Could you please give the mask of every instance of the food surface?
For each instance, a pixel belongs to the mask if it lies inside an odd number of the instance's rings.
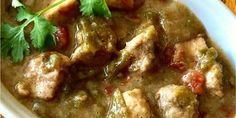
[[[46,118],[236,118],[236,90],[235,85],[236,76],[231,66],[224,55],[221,51],[208,36],[202,24],[189,9],[177,1],[173,0],[52,0],[15,0],[11,1],[5,0],[1,0],[1,82],[19,102],[20,102],[39,117]]]

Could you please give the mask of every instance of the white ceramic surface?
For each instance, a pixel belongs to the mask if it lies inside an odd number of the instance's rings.
[[[218,0],[179,0],[183,3],[186,4],[201,21],[204,25],[209,35],[223,51],[226,55],[233,66],[234,70],[236,70],[236,16]],[[1,94],[0,109],[0,113],[1,113],[7,118],[35,118],[36,116],[18,102],[16,100],[5,88],[1,83]]]

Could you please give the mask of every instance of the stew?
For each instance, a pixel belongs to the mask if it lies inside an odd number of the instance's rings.
[[[29,45],[28,55],[23,53],[25,57],[20,58],[16,58],[9,56],[1,59],[1,81],[8,90],[25,106],[40,117],[45,118],[160,118],[234,118],[236,115],[235,72],[221,51],[208,36],[204,27],[196,17],[188,8],[177,1],[171,0],[100,0],[101,4],[93,4],[93,8],[89,9],[88,1],[66,0],[55,7],[35,17],[34,21],[24,28],[25,38]],[[14,8],[11,5],[11,1],[6,0],[2,0],[1,9],[1,23],[6,23],[16,26],[29,19],[19,21],[18,23],[15,19],[18,12],[24,8],[33,13],[35,13],[61,0],[22,0],[21,2],[26,7]],[[43,32],[50,34],[54,39],[56,45],[40,50],[42,46],[38,44],[43,40],[36,40],[44,36]],[[37,22],[45,21],[37,28],[44,27],[44,22],[51,23],[50,27],[45,28],[42,32],[31,34],[32,29],[37,26]],[[48,35],[45,35],[45,45],[50,44]],[[105,5],[100,11],[96,11],[100,6]],[[1,38],[3,46],[6,36]],[[35,18],[39,18],[45,19],[40,21]],[[107,11],[106,4],[108,7],[111,11]],[[8,35],[14,32],[9,31]],[[91,9],[93,13],[88,12]],[[57,28],[53,30],[54,25]],[[18,51],[22,48],[18,47]],[[37,35],[36,39],[33,38]]]

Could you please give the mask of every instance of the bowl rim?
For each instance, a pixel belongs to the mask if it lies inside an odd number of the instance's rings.
[[[229,35],[231,36],[228,37],[230,42],[223,43],[219,42],[216,44],[221,48],[223,53],[227,55],[226,56],[229,60],[231,62],[229,63],[233,65],[233,71],[235,71],[236,69],[236,46],[233,46],[233,42],[235,45],[236,36],[236,32],[234,34],[233,31],[236,31],[236,17],[220,0],[178,0],[186,6],[194,13],[204,26],[209,35],[212,39],[213,40],[217,39],[219,35],[213,34],[210,32],[208,27],[213,27],[205,21],[205,20],[216,13],[217,13],[222,16],[214,16],[217,18],[223,18],[224,22],[229,22],[233,23],[229,26],[220,25],[222,28],[227,27],[227,28],[232,27],[229,29],[233,30],[225,34],[226,33],[221,34],[224,36]],[[9,118],[26,118],[28,117],[33,118],[37,118],[37,116],[29,110],[23,105],[14,97],[10,93],[0,81],[0,90],[1,88],[0,97],[0,106],[1,112],[0,112],[4,117]],[[231,50],[225,49],[227,48],[222,48],[222,46],[228,46],[226,45],[231,43],[232,44],[230,48]],[[202,13],[201,11],[205,11],[207,13]],[[201,8],[199,7],[202,6]],[[203,16],[200,15],[202,14]],[[211,16],[206,16],[209,15]],[[227,31],[228,31],[228,30],[224,30]]]

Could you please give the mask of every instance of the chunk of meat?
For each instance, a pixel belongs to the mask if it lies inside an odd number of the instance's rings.
[[[48,20],[56,24],[61,24],[69,20],[70,19],[78,13],[77,11],[79,10],[78,7],[79,5],[78,0],[65,0],[64,2],[51,9],[43,14],[44,17]],[[50,4],[54,4],[60,1],[61,0],[52,0]]]
[[[194,93],[198,94],[202,93],[203,86],[206,87],[206,91],[212,95],[215,95],[221,97],[223,96],[222,88],[222,79],[223,75],[222,72],[222,68],[220,64],[216,62],[217,55],[218,55],[216,50],[213,48],[208,48],[201,53],[197,61],[198,61],[195,67],[191,67],[196,70],[191,71],[184,76],[183,77],[182,81],[192,89]],[[193,82],[195,83],[193,87]],[[196,76],[197,75],[199,76]]]
[[[221,65],[215,62],[213,66],[212,65],[208,71],[207,71],[205,75],[206,77],[206,88],[210,94],[221,97],[223,96],[222,78],[223,76],[222,72],[222,68]]]
[[[211,47],[206,51],[205,52],[198,62],[196,68],[196,69],[201,71],[205,73],[206,83],[205,83],[208,94],[209,93],[216,96],[222,97],[223,95],[222,76],[223,78],[222,66],[218,63],[216,61],[217,55],[218,55],[216,50],[215,49]]]
[[[163,87],[157,92],[156,97],[158,101],[159,108],[164,118],[191,118],[195,117],[198,105],[198,102],[195,95],[186,87],[184,86],[172,85],[168,85],[164,87]]]
[[[127,107],[128,108],[129,118],[150,118],[151,116],[151,112],[148,102],[147,102],[142,94],[141,90],[139,89],[132,89],[134,90],[127,91],[123,93],[123,97]]]
[[[175,49],[170,66],[174,67],[180,70],[184,70],[191,67],[193,68],[200,59],[202,55],[202,51],[203,52],[208,49],[207,45],[206,45],[205,41],[202,37],[198,37],[198,38],[190,40],[190,41],[185,42],[177,43],[174,48],[176,48]]]
[[[154,43],[156,40],[157,36],[157,32],[154,27],[153,24],[145,29],[138,35],[130,41],[126,43],[126,46],[124,50],[125,50],[133,55],[134,59],[134,60],[130,66],[129,70],[130,69],[132,71],[138,71],[142,73],[143,72],[147,71],[151,67],[154,57],[155,59],[154,51],[155,47]]]
[[[136,9],[143,4],[144,0],[106,0],[106,2],[108,6],[108,7],[116,9],[125,10],[131,10]]]
[[[170,66],[171,66],[180,70],[185,70],[187,68],[187,64],[186,64],[185,60],[184,56],[185,58],[184,48],[182,47],[176,46],[175,49],[174,56],[173,54],[173,59],[171,61]]]
[[[155,58],[154,51],[155,46],[154,45],[155,40],[156,42],[157,36],[157,31],[156,31],[154,26],[153,25],[149,25],[141,31],[130,41],[126,43],[126,47],[119,52],[119,57],[115,60],[110,63],[106,68],[106,73],[108,77],[114,76],[116,74],[122,69],[127,66],[131,63],[130,67],[129,68],[130,71],[137,71],[141,73],[146,72],[152,65],[153,59]]]
[[[106,118],[128,118],[128,110],[125,103],[124,99],[120,90],[118,89],[117,88],[114,92],[112,100],[110,104],[110,105]]]
[[[78,26],[78,30],[76,35],[77,43],[77,47],[71,56],[71,60],[76,63],[78,62],[82,62],[87,64],[91,64],[93,65],[106,63],[112,53],[116,52],[116,46],[117,38],[115,34],[111,28],[110,25],[106,19],[92,16],[93,17],[86,18],[84,17],[80,18],[80,20]]]
[[[56,91],[60,85],[60,84],[63,80],[64,74],[66,71],[69,64],[69,58],[61,54],[54,52],[47,52],[36,56],[31,59],[28,64],[25,70],[26,73],[24,75],[25,78],[16,85],[16,89],[20,95],[26,96],[29,95],[32,97],[41,99],[48,100],[54,97]]]

